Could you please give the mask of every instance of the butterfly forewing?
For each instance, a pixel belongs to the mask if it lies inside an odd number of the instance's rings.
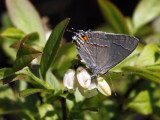
[[[96,57],[93,57],[94,60],[96,64],[97,68],[101,68],[108,62],[109,58],[109,50],[108,52],[109,46],[108,48],[109,42],[105,40],[104,42],[104,36],[105,38],[104,34],[100,34],[99,32],[93,32],[91,33],[85,33],[88,35],[88,39],[87,43],[88,42],[93,55]]]
[[[91,51],[87,50],[89,49],[85,47],[89,47],[88,46],[80,44],[81,45],[76,47],[78,51],[79,55],[81,58],[81,59],[85,61],[85,62],[88,66],[94,63],[95,62],[91,59],[92,55]]]

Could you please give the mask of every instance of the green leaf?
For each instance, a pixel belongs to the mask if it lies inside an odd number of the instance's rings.
[[[72,43],[64,45],[60,48],[60,49],[58,53],[55,61],[54,62],[54,63],[51,68],[52,68],[52,73],[53,71],[55,75],[60,77],[64,77],[63,76],[66,71],[72,64],[73,59],[75,59],[77,55],[77,51],[75,45]]]
[[[38,43],[37,45],[36,42],[39,38],[39,36],[37,32],[34,32],[27,35],[28,37],[26,42],[25,40],[25,42],[33,47],[38,49],[39,50],[43,49],[39,46],[38,47]],[[20,46],[21,42],[22,41],[19,41],[15,43],[10,46],[12,48],[14,48],[18,50]]]
[[[35,83],[37,83],[43,88],[47,89],[51,89],[51,87],[44,81],[40,79],[33,74],[28,67],[25,67],[25,68],[17,72],[18,73],[22,73],[29,76],[34,80],[37,82]]]
[[[19,117],[17,118],[22,118],[26,120],[36,120],[34,119],[36,112],[37,114],[37,109],[39,101],[38,102],[35,96],[28,97],[24,99],[25,98],[19,98],[16,94],[15,96],[15,91],[8,86],[6,85],[2,85],[4,86],[0,86],[0,106],[1,104],[0,111],[0,115],[3,116],[5,114],[17,114],[15,115]]]
[[[109,73],[105,75],[99,75],[103,77],[104,77],[107,82],[109,82],[111,80],[115,81],[113,80],[119,80],[125,77],[127,77],[127,75],[135,73],[133,72],[110,72],[109,70]],[[113,81],[111,81],[111,82],[112,82]]]
[[[41,94],[42,95],[44,99],[43,99],[45,103],[52,103],[56,101],[60,98],[60,94],[61,95],[63,91],[62,90],[60,91],[57,92],[57,91],[51,93],[47,92],[48,93],[44,92]],[[53,90],[52,89],[52,91],[53,91]]]
[[[9,40],[5,39],[3,42],[2,46],[3,50],[7,56],[11,57],[13,61],[14,60],[16,59],[16,56],[17,50],[14,49],[10,47],[13,43],[14,44],[15,41],[11,40]]]
[[[144,66],[143,68],[151,71],[160,71],[160,65],[152,65],[148,66]]]
[[[13,27],[13,25],[11,21],[7,12],[3,12],[1,18],[1,26],[2,24],[1,29],[3,31],[10,27]]]
[[[55,77],[51,71],[48,71],[46,75],[46,81],[51,87],[52,88],[55,90],[59,90],[60,88],[57,78]]]
[[[160,24],[160,17],[159,16],[155,19],[153,20],[155,21],[152,21],[150,26],[154,29],[154,33],[159,33],[160,31],[160,26],[159,28]]]
[[[75,93],[74,91],[75,99],[75,100],[77,103],[80,102],[84,101],[85,97],[83,96],[82,95],[78,89],[76,89]]]
[[[150,97],[148,91],[143,91],[141,92],[135,97],[133,101],[131,101],[128,105],[128,107],[133,109],[138,112],[142,114],[147,115],[152,113],[152,108],[150,100]]]
[[[19,40],[25,37],[25,33],[22,31],[16,28],[8,28],[8,29],[1,33],[0,36],[5,37],[10,39]]]
[[[8,99],[8,101],[15,101],[16,99],[16,98],[12,89],[7,85],[2,85],[4,86],[0,86],[0,97],[1,101],[3,99]],[[1,111],[1,110],[0,109],[0,111]]]
[[[115,7],[112,3],[107,0],[98,0],[98,2],[100,6],[102,12],[107,22],[110,22],[108,23],[112,26],[116,33],[123,34],[130,34],[127,24],[124,17],[120,11],[119,11],[117,7]]]
[[[28,65],[31,61],[40,55],[41,55],[41,52],[37,50],[36,50],[30,46],[25,43],[28,38],[30,35],[27,35],[22,41],[19,49],[17,53],[16,59],[13,66],[15,72],[16,71],[17,71]]]
[[[45,104],[42,105],[38,107],[39,113],[42,120],[57,120],[58,118],[58,116],[55,112],[55,111],[54,107],[50,104],[45,103]]]
[[[33,44],[37,44],[33,42],[35,42],[39,40],[39,34],[37,32],[34,32],[30,33],[27,41],[25,42],[31,45]]]
[[[154,44],[149,44],[145,46],[136,62],[136,65],[140,66],[144,66],[151,65],[160,64],[160,56],[159,58],[160,54],[160,47],[159,49],[158,45]]]
[[[133,26],[132,19],[129,17],[127,17],[125,18],[126,22],[127,25],[131,35],[134,35]]]
[[[155,114],[159,115],[160,113],[160,108],[159,110],[160,106],[160,99],[156,99],[158,100],[155,100],[153,104],[153,108],[154,114]],[[159,91],[158,92],[159,94]],[[159,118],[160,118],[160,117],[159,116]],[[157,118],[157,120],[158,120],[158,119]]]
[[[43,45],[45,42],[45,36],[44,31],[39,14],[37,12],[30,2],[27,0],[6,0],[6,4],[9,15],[11,19],[11,20],[16,27],[21,30],[27,34],[31,33],[32,32],[38,32],[38,33],[40,36],[40,42],[41,44],[39,45]]]
[[[81,109],[81,111],[87,111],[95,113],[99,113],[97,112],[99,111],[97,107],[89,107],[87,108]]]
[[[54,64],[58,62],[59,62],[60,58],[64,55],[67,54],[68,50],[74,46],[76,45],[72,43],[67,43],[69,44],[65,44],[61,46],[59,50],[55,59]],[[77,54],[77,53],[76,52],[76,54]]]
[[[1,116],[5,114],[17,114],[15,115],[19,117],[17,118],[22,118],[26,120],[37,120],[33,118],[36,116],[32,116],[36,113],[31,112],[34,110],[32,110],[35,106],[35,104],[31,106],[33,106],[32,109],[28,109],[29,104],[28,106],[23,105],[27,102],[24,102],[24,99],[22,104],[22,102],[23,101],[16,98],[14,101],[4,98],[6,99],[1,99],[0,102],[1,105],[0,110],[0,114]],[[30,101],[30,104],[34,103],[33,101],[34,101],[32,98],[32,103]],[[9,95],[11,94],[6,94]]]
[[[15,48],[17,51],[19,49],[21,42],[22,41],[19,41],[15,43],[11,45],[10,44],[10,48]]]
[[[144,38],[146,44],[158,44],[156,45],[160,46],[160,34],[158,33],[153,33],[155,34],[148,35],[148,36]]]
[[[154,19],[160,15],[160,6],[159,8],[160,4],[160,1],[158,0],[141,0],[135,10],[133,16],[133,23],[135,31],[136,33],[137,29],[138,29],[144,25],[150,22]]]
[[[147,25],[145,25],[141,27],[136,31],[134,31],[134,26],[132,29],[134,33],[134,35],[138,38],[142,38],[143,36],[143,38],[147,36],[148,38],[148,35],[151,35],[149,34],[153,35],[151,33],[155,33],[155,31],[153,27],[146,24]],[[144,40],[145,40],[145,39],[144,38]]]
[[[33,94],[41,92],[46,91],[46,89],[25,89],[27,90],[20,91],[19,95],[22,97],[25,97],[30,95]]]
[[[28,76],[28,75],[21,73],[17,74],[13,72],[15,71],[11,68],[2,68],[4,69],[0,69],[0,85],[8,84],[9,83],[23,78]]]
[[[24,109],[21,108],[17,105],[16,107],[15,100],[14,101],[6,98],[4,99],[0,99],[1,100],[0,102],[1,106],[0,109],[0,114],[1,116],[5,114],[10,114],[17,113],[21,111],[21,113]],[[7,95],[11,95],[12,94],[8,94],[5,92]]]
[[[11,75],[14,74],[14,70],[11,68],[3,68],[1,69],[0,70],[0,80],[5,78],[6,77]]]
[[[145,79],[149,80],[153,82],[155,82],[159,84],[160,84],[160,75],[159,77],[160,72],[154,72],[140,68],[136,67],[123,67],[122,70],[127,71],[134,71],[134,74],[139,76]]]
[[[69,111],[71,111],[74,106],[74,101],[67,99],[66,100],[66,104]]]
[[[0,85],[9,84],[7,83],[13,82],[20,79],[27,77],[27,75],[23,74],[13,74],[11,75],[10,75],[0,80]]]
[[[62,95],[62,92],[59,96],[63,97],[64,98],[69,100],[74,101],[75,99],[74,95],[70,93],[65,91],[65,93],[64,91]]]
[[[43,78],[44,79],[45,79],[46,73],[49,68],[51,65],[53,61],[54,61],[58,51],[62,38],[64,31],[69,21],[69,18],[68,18],[64,20],[57,25],[52,32],[47,42],[43,51],[43,54],[41,60],[40,66],[41,74]]]

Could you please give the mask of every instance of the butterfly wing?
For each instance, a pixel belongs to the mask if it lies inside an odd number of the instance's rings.
[[[97,53],[98,59],[99,61],[104,60],[105,62],[105,66],[103,63],[103,68],[101,65],[102,70],[101,73],[105,73],[107,71],[112,68],[123,60],[133,52],[137,46],[139,41],[137,38],[126,35],[113,34],[109,34],[101,32],[94,32],[94,33],[92,37],[96,37],[96,36],[100,38],[97,43],[102,44],[100,43],[104,44],[103,43],[108,45],[108,49],[105,50],[107,51],[103,51],[98,54]],[[100,47],[96,47],[100,50],[98,51],[101,51],[101,49]],[[108,58],[106,58],[106,54],[105,56],[106,53]],[[99,65],[100,67],[100,64]]]
[[[127,57],[128,56],[134,51],[138,44],[138,40],[137,38],[126,35],[113,34],[109,34],[102,32],[97,31],[95,32],[85,32],[85,36],[86,35],[88,39],[85,42],[87,43],[79,46],[81,47],[77,48],[77,49],[81,58],[83,59],[90,68],[92,68],[96,69],[96,71],[98,70],[97,74],[101,73],[102,74],[106,72],[110,69],[112,68]]]

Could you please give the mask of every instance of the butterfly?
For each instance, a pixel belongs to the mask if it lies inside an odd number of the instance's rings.
[[[106,74],[109,70],[115,66],[131,54],[136,48],[138,44],[139,40],[135,37],[134,37],[127,35],[117,34],[107,33],[99,31],[90,31],[92,30],[85,31],[81,30],[77,30],[77,31],[73,33],[75,34],[72,38],[76,45],[76,48],[80,57],[85,63],[91,71],[93,74],[93,76],[96,76],[100,74]]]

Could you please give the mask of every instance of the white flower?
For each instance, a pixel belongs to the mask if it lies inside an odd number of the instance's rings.
[[[91,76],[87,71],[85,68],[81,67],[80,66],[77,70],[77,79],[81,87],[84,87],[82,88],[86,89],[90,86],[91,82]]]
[[[83,67],[79,67],[79,69],[78,67],[75,74],[75,70],[71,69],[67,70],[67,71],[64,76],[63,82],[64,86],[64,90],[68,90],[70,92],[75,92],[76,88],[78,88],[79,92],[85,97],[87,98],[92,97],[98,94],[98,90],[103,94],[107,96],[111,95],[111,90],[108,84],[103,77],[99,77],[97,78],[96,76],[94,77],[89,74],[87,70]]]
[[[103,94],[107,96],[110,96],[111,94],[111,90],[108,84],[103,77],[99,77],[98,80],[98,90]]]
[[[77,86],[77,83],[75,77],[75,70],[71,69],[68,69],[65,74],[63,80],[64,90],[67,90],[72,93],[73,92],[74,92]]]
[[[79,84],[78,88],[81,94],[87,98],[89,98],[97,95],[98,94],[97,87],[97,83],[98,85],[97,80],[97,78],[95,77],[93,78],[92,78],[90,86],[86,89],[82,88]]]

